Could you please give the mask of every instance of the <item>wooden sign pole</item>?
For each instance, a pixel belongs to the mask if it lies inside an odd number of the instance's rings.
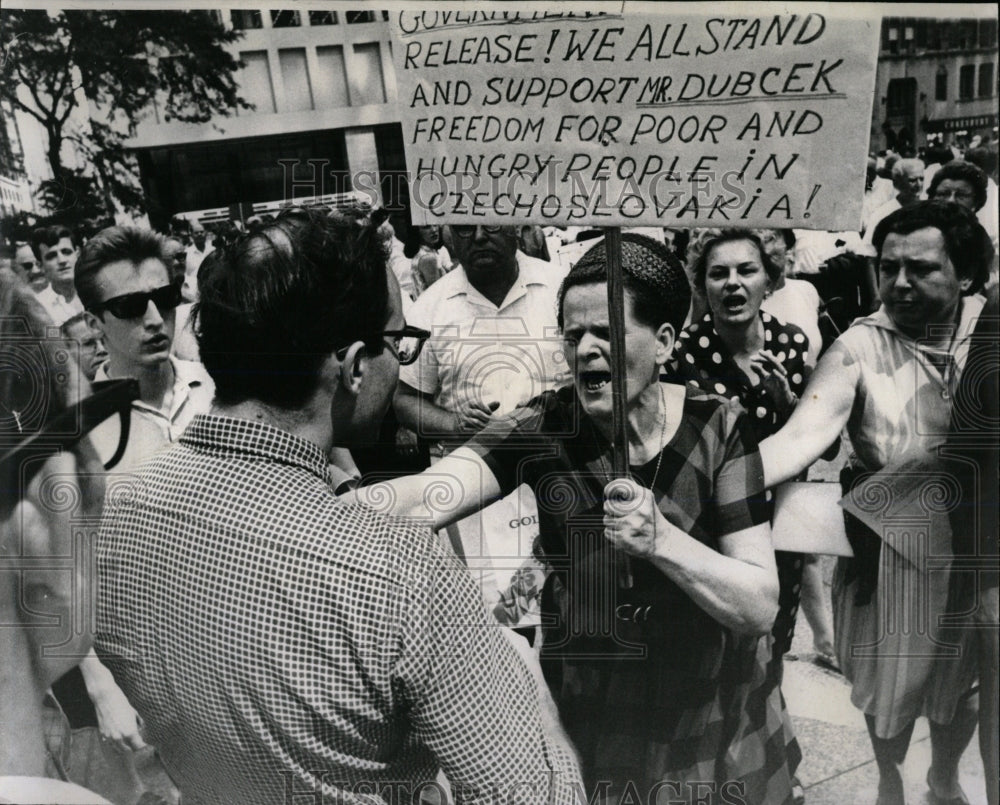
[[[629,467],[626,410],[626,346],[624,308],[624,291],[622,265],[622,249],[621,228],[608,226],[605,230],[606,255],[608,270],[608,290],[612,408],[613,417],[612,442],[613,454],[612,467],[615,478],[629,478]],[[634,583],[630,558],[623,553],[618,558],[618,586],[623,589],[631,589]]]

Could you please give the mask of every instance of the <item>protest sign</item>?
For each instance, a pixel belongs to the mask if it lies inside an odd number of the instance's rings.
[[[775,487],[775,500],[772,527],[772,542],[776,550],[844,556],[852,556],[853,552],[847,537],[842,512],[836,505],[841,499],[841,488],[838,482],[786,482]]]
[[[613,12],[530,12],[462,9],[394,12],[390,17],[414,223],[514,223],[682,226],[690,225],[859,229],[880,19],[845,19],[818,12],[726,15],[707,6],[643,5],[632,12],[627,4]]]
[[[949,559],[952,555],[952,532],[949,514],[961,501],[961,488],[956,478],[937,459],[920,456],[903,458],[861,481],[840,501],[840,505],[867,526],[890,547],[918,569],[925,571],[928,558]]]

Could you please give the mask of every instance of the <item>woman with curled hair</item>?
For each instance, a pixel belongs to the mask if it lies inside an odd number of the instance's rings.
[[[701,236],[693,271],[696,293],[704,298],[709,310],[702,318],[691,322],[681,333],[675,353],[678,375],[692,386],[726,398],[745,407],[758,441],[776,432],[787,421],[805,387],[808,371],[809,340],[797,325],[782,322],[760,309],[765,299],[783,281],[783,266],[772,258],[773,251],[765,248],[766,233],[734,229]],[[773,630],[775,660],[780,669],[781,656],[790,649],[802,578],[803,555],[779,551],[776,557],[781,591],[779,614]]]
[[[538,501],[539,538],[535,554],[549,570],[541,595],[544,628],[540,662],[564,726],[580,754],[585,780],[599,801],[618,801],[631,789],[645,802],[666,790],[675,799],[697,798],[698,785],[715,784],[717,797],[737,796],[762,805],[792,802],[792,776],[797,758],[788,751],[778,691],[764,679],[769,652],[766,640],[777,608],[777,582],[755,440],[746,416],[737,406],[662,378],[688,309],[690,292],[681,264],[662,243],[630,232],[621,238],[627,348],[625,402],[631,477],[615,480],[612,471],[613,416],[605,244],[596,244],[575,264],[560,289],[557,312],[573,383],[545,393],[490,425],[433,467],[433,477],[413,476],[390,481],[391,495],[377,485],[358,492],[361,499],[388,501],[392,512],[425,515],[424,491],[428,482],[447,485],[449,504],[430,513],[437,528],[468,515],[526,482]],[[632,586],[618,583],[624,554],[630,557]]]
[[[953,160],[940,167],[931,180],[928,190],[928,198],[939,201],[952,201],[974,212],[978,212],[987,203],[988,181],[985,173],[972,163],[961,160]]]

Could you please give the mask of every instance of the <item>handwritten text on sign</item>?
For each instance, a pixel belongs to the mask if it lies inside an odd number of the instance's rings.
[[[859,228],[874,79],[878,21],[828,18],[818,13],[784,14],[756,18],[697,15],[671,4],[662,15],[464,11],[399,11],[393,17],[394,49],[414,222],[525,223],[688,226],[693,224],[848,229]]]

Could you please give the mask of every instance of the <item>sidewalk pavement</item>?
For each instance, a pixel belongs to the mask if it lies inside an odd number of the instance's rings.
[[[801,613],[796,621],[796,633],[791,653],[786,656],[783,690],[804,757],[797,774],[805,790],[806,805],[876,805],[878,774],[863,715],[850,702],[850,686],[842,676],[815,665],[811,629]],[[925,779],[932,758],[927,721],[921,717],[917,722],[904,768],[907,805],[928,805],[930,801]],[[960,762],[960,780],[971,805],[986,805],[985,782],[976,733]]]

